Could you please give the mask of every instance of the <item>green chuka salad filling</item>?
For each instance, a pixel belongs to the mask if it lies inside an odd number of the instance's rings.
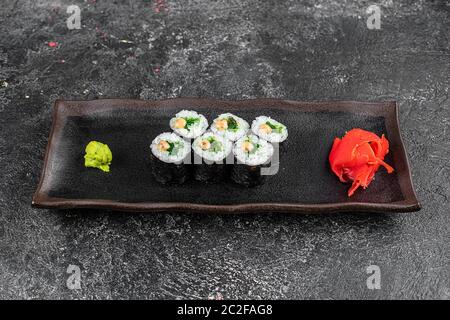
[[[97,168],[105,172],[110,172],[110,165],[112,161],[112,153],[107,145],[96,141],[90,141],[86,147],[85,150],[86,153],[84,157],[85,161],[85,167],[90,167]]]
[[[284,128],[284,125],[278,124],[274,124],[269,121],[266,122],[266,123],[271,129],[277,133],[281,134]]]
[[[183,143],[179,141],[171,142],[172,141],[167,141],[168,145],[169,143],[169,149],[168,147],[167,151],[169,154],[170,155],[174,155],[178,154],[179,150],[183,148]]]
[[[210,146],[209,150],[216,153],[219,152],[220,152],[223,150],[223,146],[221,142],[217,140],[216,139],[214,136],[211,136],[207,138],[207,142],[208,140],[210,142]]]
[[[190,127],[200,122],[200,118],[188,117],[189,118],[184,118],[186,122],[186,124],[184,128],[188,130],[190,130]]]
[[[229,117],[225,120],[227,120],[228,130],[235,132],[239,129],[238,127],[238,123],[233,117]]]

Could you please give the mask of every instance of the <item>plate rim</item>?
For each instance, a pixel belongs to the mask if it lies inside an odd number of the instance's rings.
[[[356,212],[376,213],[403,212],[412,212],[420,210],[421,206],[414,189],[410,166],[404,143],[401,135],[399,119],[399,108],[396,101],[356,101],[350,100],[302,101],[268,98],[263,98],[236,100],[224,100],[208,98],[184,97],[158,100],[120,99],[74,100],[55,100],[52,115],[52,124],[44,156],[43,165],[38,186],[32,198],[32,206],[37,208],[58,209],[84,208],[103,209],[109,209],[114,211],[139,212],[198,212],[221,213],[237,213],[252,212],[256,213],[269,212],[317,213]],[[174,104],[183,104],[195,102],[206,106],[212,102],[234,107],[244,104],[254,106],[258,104],[280,104],[287,108],[301,108],[305,111],[313,112],[318,110],[347,111],[354,113],[365,113],[384,117],[388,138],[396,141],[394,145],[396,149],[394,162],[403,163],[402,174],[398,174],[399,184],[405,200],[385,203],[369,202],[340,202],[304,204],[300,203],[253,203],[220,205],[182,202],[121,202],[113,200],[99,199],[76,199],[49,197],[44,189],[45,185],[50,179],[52,173],[49,159],[55,149],[57,135],[61,133],[64,126],[65,119],[71,115],[82,116],[96,111],[120,107],[127,109],[158,107]]]

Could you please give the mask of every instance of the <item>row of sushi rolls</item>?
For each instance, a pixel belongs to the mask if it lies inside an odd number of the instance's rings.
[[[195,111],[183,110],[170,119],[169,125],[173,132],[164,132],[155,137],[151,144],[152,171],[156,180],[162,183],[173,183],[180,184],[192,177],[196,180],[204,182],[220,182],[229,179],[244,186],[255,186],[264,182],[265,178],[260,169],[269,164],[274,153],[274,145],[285,141],[288,136],[288,131],[285,125],[267,116],[259,116],[253,120],[251,127],[247,121],[231,113],[220,114],[212,123],[210,127],[205,116]]]

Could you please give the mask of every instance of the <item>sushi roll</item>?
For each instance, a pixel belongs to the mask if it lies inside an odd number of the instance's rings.
[[[231,179],[237,183],[245,186],[250,187],[262,184],[265,180],[265,176],[261,174],[261,168],[268,164],[273,155],[274,149],[270,143],[252,134],[248,134],[239,139],[235,144],[233,148],[233,153],[238,162],[232,166]]]
[[[166,184],[172,183],[177,184],[181,184],[185,182],[189,176],[189,168],[190,158],[186,156],[190,153],[191,147],[190,143],[186,141],[175,133],[161,133],[152,141],[151,148],[152,172],[156,180],[161,183]],[[184,159],[189,159],[189,163],[185,163]]]
[[[207,132],[195,139],[192,145],[192,147],[194,154],[194,178],[199,181],[208,182],[219,182],[225,180],[227,176],[229,166],[226,163],[226,158],[231,154],[232,146],[232,142],[212,132]]]
[[[208,122],[206,118],[202,115],[194,111],[182,110],[175,115],[170,121],[170,126],[173,131],[178,134],[185,138],[189,139],[193,139],[199,136],[205,132],[208,127]]]
[[[215,120],[214,118],[213,123],[211,126],[211,130],[215,133],[228,139],[232,141],[236,141],[237,140],[247,133],[249,129],[249,125],[247,121],[230,113],[226,113],[219,115]]]
[[[282,142],[287,139],[288,135],[288,131],[286,126],[275,120],[269,117],[265,116],[258,116],[252,123],[251,129],[254,134],[272,143],[278,143]]]

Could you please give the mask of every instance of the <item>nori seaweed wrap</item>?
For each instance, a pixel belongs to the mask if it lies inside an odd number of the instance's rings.
[[[274,150],[273,146],[265,140],[260,138],[253,134],[249,134],[239,139],[235,144],[233,149],[233,153],[237,161],[233,166],[231,173],[231,179],[237,183],[249,187],[253,187],[262,184],[265,179],[265,175],[260,174],[263,167],[267,167],[273,154]]]
[[[215,183],[223,181],[227,178],[230,166],[226,164],[226,157],[231,154],[232,144],[230,141],[212,132],[208,132],[194,140],[192,147],[194,154],[194,178],[199,181],[211,183]]]
[[[162,133],[153,140],[151,146],[151,166],[153,175],[158,182],[165,184],[182,184],[189,178],[190,172],[190,157],[187,157],[191,150],[190,143],[186,141],[174,133]]]

